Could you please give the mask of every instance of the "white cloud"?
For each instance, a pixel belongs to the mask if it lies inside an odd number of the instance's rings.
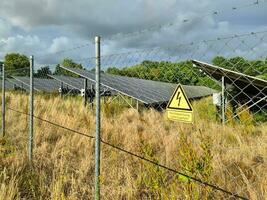
[[[70,48],[71,43],[69,39],[67,37],[63,36],[61,37],[60,37],[53,39],[52,43],[48,51],[50,53],[54,53],[60,51],[60,50]]]
[[[45,43],[40,41],[40,40],[38,36],[33,36],[29,35],[27,36],[18,35],[14,36],[8,37],[7,38],[3,40],[4,44],[2,47],[2,51],[0,51],[0,56],[3,57],[4,57],[6,53],[11,52],[17,52],[22,53],[28,56],[34,54],[39,51],[45,47]]]

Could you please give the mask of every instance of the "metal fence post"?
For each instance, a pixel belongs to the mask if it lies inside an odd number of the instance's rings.
[[[88,82],[86,78],[84,80],[84,107],[88,106],[87,105],[87,96],[88,98],[87,93],[88,93],[87,88],[88,88],[87,85],[88,87]]]
[[[29,149],[28,151],[29,155],[28,155],[30,163],[32,161],[33,147],[33,122],[34,104],[34,56],[32,56],[34,55],[30,56],[30,88],[29,107]]]
[[[90,99],[91,109],[93,112],[94,106],[94,95],[93,97],[95,90],[93,84],[91,84],[90,91],[91,95],[90,93]]]
[[[101,37],[97,36],[95,38],[95,51],[96,61],[95,59],[96,65],[95,69],[96,89],[96,125],[95,144],[95,200],[99,200],[100,198],[100,113],[101,115],[100,110],[100,38]]]
[[[226,77],[222,76],[222,81],[221,79],[222,85],[222,123],[225,124],[226,117],[225,116],[225,78]]]
[[[2,137],[6,136],[5,135],[5,67],[3,63],[2,65]]]

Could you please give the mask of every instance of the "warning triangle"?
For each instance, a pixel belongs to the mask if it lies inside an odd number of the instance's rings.
[[[167,106],[167,109],[173,109],[189,111],[193,111],[192,107],[189,100],[188,99],[182,87],[183,86],[179,84],[171,97],[171,98]]]

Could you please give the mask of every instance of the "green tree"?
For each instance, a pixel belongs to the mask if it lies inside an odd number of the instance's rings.
[[[267,61],[265,60],[248,60],[242,57],[236,57],[228,58],[228,59],[221,56],[216,56],[212,61],[212,62],[214,65],[228,69],[239,72],[249,75],[254,76],[260,76],[265,73],[266,73],[267,65]]]
[[[120,69],[119,69],[115,67],[112,67],[108,68],[106,72],[110,74],[118,74],[116,75],[120,74]],[[93,71],[93,70],[92,69],[92,71]]]
[[[52,78],[47,75],[49,75],[53,74],[52,73],[49,67],[50,66],[47,66],[43,67],[37,70],[37,71],[34,76],[37,78]]]
[[[83,66],[81,64],[75,63],[72,59],[66,58],[62,61],[61,65],[62,65],[62,66],[70,68],[83,69]],[[54,74],[57,75],[63,75],[68,76],[77,77],[77,75],[64,69],[61,67],[60,68],[60,64],[58,64],[55,69],[55,70]]]
[[[212,81],[207,79],[207,77],[203,74],[196,68],[194,68],[191,61],[186,61],[174,63],[167,61],[156,62],[154,61],[149,61],[145,60],[141,64],[133,66],[120,69],[113,67],[107,69],[107,73],[139,78],[165,82],[178,83],[192,85],[200,85],[213,86],[215,83]]]
[[[25,55],[17,53],[8,53],[10,54],[6,54],[4,62],[5,66],[5,70],[9,72],[7,73],[10,75],[17,75],[22,76],[29,75],[29,69],[30,63],[29,58]]]
[[[174,62],[163,61],[159,62],[151,61],[146,60],[139,64],[133,66],[121,68],[111,67],[107,69],[107,73],[125,76],[159,81],[175,83],[179,83],[189,85],[200,85],[210,87],[216,89],[220,89],[217,83],[213,81],[210,77],[201,72],[198,67],[193,67],[192,61],[185,61],[173,63]],[[222,56],[217,56],[213,58],[212,63],[217,66],[228,69],[247,74],[253,76],[258,76],[262,78],[266,78],[267,60],[248,60],[242,57],[238,57],[226,58]]]
[[[221,56],[217,56],[213,58],[212,62],[214,65],[222,67],[227,64],[227,59]]]
[[[267,80],[267,73],[263,74],[256,77],[266,80]]]

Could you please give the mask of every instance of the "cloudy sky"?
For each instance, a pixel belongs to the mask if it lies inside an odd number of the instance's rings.
[[[50,64],[59,62],[63,57],[70,57],[76,60],[94,56],[94,47],[92,42],[95,35],[100,35],[103,39],[103,43],[102,54],[108,54],[119,53],[119,52],[140,50],[144,48],[151,48],[182,43],[186,43],[194,41],[226,36],[233,34],[237,34],[267,30],[267,0],[259,0],[259,5],[252,5],[257,0],[220,0],[220,1],[208,0],[91,0],[1,0],[0,7],[0,59],[2,59],[7,52],[19,52],[29,55],[34,54],[38,63],[43,64]],[[82,48],[63,53],[53,54],[56,52],[85,44],[89,44]]]

